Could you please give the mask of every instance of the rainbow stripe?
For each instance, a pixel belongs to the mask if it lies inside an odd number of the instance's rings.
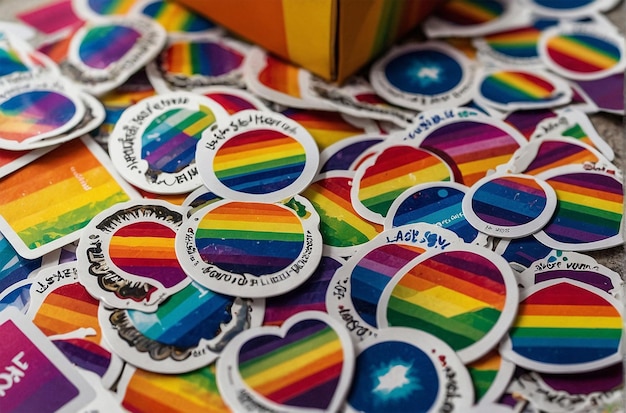
[[[537,46],[539,38],[541,34],[541,30],[533,26],[510,30],[486,36],[484,39],[491,49],[504,55],[516,58],[538,58],[538,50]]]
[[[216,337],[221,330],[221,324],[229,322],[232,317],[230,311],[234,298],[214,293],[192,282],[183,289],[169,297],[169,299],[160,304],[156,312],[152,313],[146,313],[134,310],[127,310],[128,317],[138,331],[148,338],[167,345],[171,345],[180,348],[191,348],[197,346],[202,338],[208,340]]]
[[[199,110],[193,110],[181,108],[170,110],[160,115],[150,123],[143,133],[142,138],[142,158],[146,160],[152,169],[169,173],[175,173],[190,165],[194,161],[196,145],[205,129],[216,121],[215,114],[208,108],[200,105]]]
[[[213,160],[214,173],[221,183],[233,190],[253,194],[263,194],[277,191],[287,187],[296,181],[301,175],[304,169],[306,161],[306,151],[304,147],[298,140],[281,132],[265,129],[248,131],[232,137],[217,150]]]
[[[210,21],[197,14],[192,12],[178,3],[170,1],[157,0],[146,6],[142,11],[143,14],[153,19],[164,27],[167,32],[196,32],[209,30],[215,28],[215,25]]]
[[[33,249],[70,234],[86,226],[91,219],[100,212],[117,203],[131,199],[95,156],[91,152],[82,140],[77,139],[67,143],[8,176],[0,180],[0,213],[29,249]],[[25,187],[24,182],[29,182]]]
[[[279,59],[275,58],[268,54],[266,58],[266,64],[257,76],[257,80],[266,87],[273,90],[290,96],[298,99],[302,98],[299,81],[299,73],[300,69],[296,66]]]
[[[532,178],[516,176],[501,176],[484,183],[474,192],[471,203],[473,211],[482,221],[499,226],[513,227],[530,223],[544,213],[547,203],[547,195],[542,187]]]
[[[484,24],[496,19],[500,17],[504,11],[501,2],[494,0],[451,0],[444,3],[438,10],[436,15],[443,20],[459,25],[466,26]]]
[[[384,289],[398,271],[413,259],[425,252],[423,248],[409,245],[397,244],[387,244],[374,249],[361,258],[352,271],[350,278],[351,291],[350,296],[354,307],[363,320],[372,326],[377,327],[378,325],[376,318],[378,304]]]
[[[53,342],[58,349],[74,364],[84,369],[96,373],[102,378],[111,364],[111,353],[99,345],[90,341],[83,339],[67,339],[63,340],[54,340]]]
[[[62,127],[72,120],[77,109],[73,101],[65,95],[52,91],[35,90],[19,94],[8,99],[0,104],[0,138],[21,142],[27,139]]]
[[[335,143],[343,139],[365,133],[363,128],[352,125],[345,120],[340,113],[329,111],[306,110],[294,109],[286,109],[282,114],[297,122],[307,130],[312,135],[320,150],[322,150]]]
[[[510,335],[514,352],[530,360],[552,364],[562,365],[584,363],[599,360],[617,353],[622,333],[622,318],[617,309],[602,297],[587,289],[565,282],[561,282],[536,291],[520,303],[518,315],[511,328]]]
[[[175,253],[175,231],[164,225],[152,222],[136,222],[119,228],[111,238],[109,246],[109,255],[113,263],[122,270],[128,273],[156,280],[166,288],[171,288],[187,278],[186,274],[181,268]]]
[[[583,146],[573,144],[566,142],[561,142],[546,140],[540,143],[536,156],[533,160],[522,173],[533,175],[543,172],[556,167],[574,164],[582,164],[585,162],[598,162],[599,160],[597,156]]]
[[[484,123],[468,121],[461,121],[445,125],[433,131],[420,143],[420,147],[428,150],[442,157],[452,169],[454,174],[454,180],[467,186],[471,186],[486,175],[488,171],[494,169],[499,165],[507,163],[515,151],[521,146],[521,142],[499,127]],[[463,135],[463,139],[458,138]]]
[[[467,366],[469,372],[474,386],[476,401],[480,401],[494,383],[502,364],[502,358],[497,351],[493,351]]]
[[[623,197],[623,185],[613,177],[602,174],[580,172],[561,175],[546,180],[547,183],[553,187],[557,195],[558,202],[555,214],[543,230],[549,237],[559,242],[574,244],[582,244],[606,239],[620,234],[620,228],[624,210]]]
[[[230,412],[221,398],[217,385],[215,374],[215,364],[187,373],[173,375],[153,373],[142,369],[136,369],[126,388],[122,403],[123,408],[135,413],[153,412],[166,413],[187,413],[191,412],[224,413]]]
[[[41,266],[42,260],[41,258],[31,260],[23,258],[17,254],[15,250],[4,236],[0,232],[0,294],[4,291],[8,289],[14,284],[27,278],[30,274]]]
[[[482,81],[479,88],[482,95],[490,101],[502,104],[550,102],[562,97],[562,92],[558,92],[555,86],[547,80],[541,77],[528,72],[510,71],[499,71],[486,76]]]
[[[320,229],[323,238],[324,244],[335,247],[349,247],[362,244],[372,239],[383,230],[382,226],[366,220],[359,215],[353,208],[350,197],[352,178],[346,177],[330,177],[314,182],[302,193],[313,205],[320,216]]]
[[[436,181],[451,181],[450,168],[440,159],[428,151],[407,146],[398,145],[389,147],[379,154],[374,164],[368,167],[359,182],[358,199],[366,208],[380,215],[385,216],[394,200],[405,190],[417,184]]]
[[[89,29],[82,40],[79,47],[78,54],[82,62],[91,68],[100,69],[106,69],[112,64],[120,60],[128,51],[132,49],[136,42],[141,37],[141,33],[130,27],[114,25],[98,26]]]
[[[506,296],[506,290],[501,272],[496,265],[485,257],[469,251],[451,251],[438,254],[419,263],[405,274],[394,287],[390,296],[386,315],[389,326],[402,326],[420,329],[436,336],[446,342],[456,351],[463,349],[482,339],[495,325],[503,309]]]
[[[43,302],[33,318],[33,323],[47,336],[68,333],[83,328],[92,328],[96,331],[95,335],[88,336],[84,339],[96,344],[100,343],[102,337],[97,315],[98,311],[99,301],[92,297],[80,283],[76,283],[65,285],[57,288],[46,296]]]
[[[23,63],[19,56],[14,49],[0,49],[0,77],[14,72],[21,72],[28,71],[28,67]]]
[[[549,38],[546,45],[548,55],[554,63],[561,67],[573,72],[586,73],[591,73],[603,71],[614,67],[622,58],[619,48],[612,43],[599,38],[583,34],[563,34]]]
[[[168,72],[181,75],[188,76],[200,75],[205,76],[221,76],[239,68],[243,61],[243,55],[237,51],[229,47],[222,43],[216,42],[205,41],[203,42],[177,42],[173,43],[164,51],[162,63],[164,69]]]
[[[136,0],[87,0],[87,4],[89,8],[98,14],[103,15],[126,15],[130,11],[132,7],[136,2]]]
[[[215,101],[227,111],[230,116],[238,112],[249,109],[254,110],[258,110],[262,109],[258,107],[253,103],[247,100],[242,97],[236,95],[223,92],[207,92],[209,93],[204,93],[204,95]]]
[[[251,339],[242,346],[239,353],[239,371],[244,382],[259,394],[277,404],[310,408],[326,409],[330,404],[341,375],[343,364],[343,352],[342,343],[336,332],[325,323],[318,320],[304,320],[291,327],[285,338],[273,336],[262,336]]]
[[[196,235],[196,246],[201,257],[206,263],[213,264],[224,270],[241,274],[246,273],[260,275],[274,273],[283,269],[296,259],[304,247],[304,232],[301,222],[294,212],[278,205],[249,202],[230,202],[218,206],[206,214],[199,223]]]

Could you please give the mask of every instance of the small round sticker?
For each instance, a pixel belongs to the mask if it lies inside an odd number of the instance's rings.
[[[176,253],[184,270],[194,279],[211,290],[224,294],[251,297],[275,296],[291,290],[303,283],[314,271],[320,261],[322,252],[322,238],[318,229],[319,217],[308,200],[298,196],[290,200],[287,205],[223,200],[213,203],[195,212],[183,226],[176,239]]]
[[[577,80],[590,80],[604,78],[610,75],[623,72],[626,66],[624,38],[618,34],[604,29],[598,25],[592,24],[580,24],[576,25],[563,25],[544,30],[538,45],[540,54],[548,68],[567,78]]]
[[[370,80],[373,87],[380,96],[392,103],[414,110],[422,110],[463,105],[472,99],[474,91],[474,65],[464,55],[454,48],[444,43],[436,42],[428,42],[417,44],[409,44],[395,48],[372,66],[370,73]]]
[[[109,153],[114,164],[122,176],[133,185],[150,192],[164,194],[177,194],[190,192],[202,185],[195,159],[196,145],[200,140],[202,132],[221,119],[228,118],[223,108],[208,98],[187,92],[173,92],[144,99],[124,111],[111,134],[109,141]]]
[[[205,185],[216,194],[226,199],[246,201],[279,202],[297,194],[309,185],[316,173],[319,162],[319,151],[311,135],[298,123],[276,113],[249,110],[240,112],[230,117],[227,122],[222,122],[204,132],[196,151],[199,172]]]
[[[484,178],[472,186],[464,198],[462,206],[465,217],[476,229],[488,235],[503,238],[517,238],[532,234],[543,228],[554,214],[557,204],[556,193],[546,182],[533,176],[517,174],[495,174]]]

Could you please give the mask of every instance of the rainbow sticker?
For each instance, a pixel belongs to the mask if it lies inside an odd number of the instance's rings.
[[[530,175],[514,174],[501,174],[497,173],[488,176],[474,184],[463,199],[462,207],[465,218],[476,228],[487,235],[504,238],[510,238],[523,237],[536,232],[544,227],[554,214],[557,203],[555,191],[544,181]]]
[[[501,345],[501,354],[521,367],[547,373],[578,373],[597,369],[617,363],[621,360],[620,350],[623,325],[621,312],[622,304],[603,291],[573,280],[559,279],[543,282],[525,290],[521,297],[518,315],[513,324],[508,339]]]
[[[480,179],[486,176],[488,171],[495,169],[499,165],[507,163],[515,151],[527,142],[520,132],[503,122],[471,109],[454,109],[423,112],[416,120],[416,128],[404,132],[404,141],[414,141],[413,144],[442,157],[451,168],[454,174],[452,180],[470,187]],[[423,123],[426,127],[418,126]]]
[[[473,381],[477,403],[483,404],[491,402],[495,403],[503,394],[511,379],[515,370],[515,364],[501,357],[497,350],[493,350],[478,360],[467,365],[468,371]]]
[[[539,56],[537,45],[541,34],[541,28],[534,26],[528,26],[495,33],[474,41],[474,44],[491,57],[500,61],[507,63],[516,63],[534,64],[538,62]]]
[[[175,2],[162,0],[146,0],[138,3],[134,10],[139,11],[144,15],[151,18],[163,26],[167,32],[172,33],[184,32],[187,33],[197,33],[216,29],[215,24],[181,5]]]
[[[474,241],[478,235],[478,231],[465,219],[462,209],[462,201],[468,189],[463,185],[452,182],[436,182],[417,185],[406,190],[394,200],[385,219],[385,228],[387,229],[413,223],[423,222],[437,225],[452,231],[468,243]]]
[[[620,176],[615,175],[616,170],[600,171],[586,170],[580,166],[565,166],[548,171],[537,176],[544,180],[555,190],[558,202],[556,211],[553,217],[543,229],[534,235],[539,241],[550,247],[563,250],[580,251],[600,249],[623,244],[622,227],[624,204],[623,187]]]
[[[234,338],[224,350],[217,365],[218,387],[229,407],[235,411],[242,411],[242,400],[250,399],[263,406],[277,406],[295,412],[311,411],[315,409],[326,411],[336,411],[342,404],[352,378],[354,350],[346,331],[325,313],[314,311],[301,312],[286,321],[281,328],[270,326],[246,331]]]
[[[98,26],[91,28],[85,33],[78,49],[78,57],[89,67],[98,70],[106,70],[113,64],[122,59],[134,46],[141,35],[138,31],[130,27],[124,26],[109,25],[107,26]]]
[[[572,93],[569,85],[557,77],[539,70],[521,70],[517,69],[507,70],[500,69],[485,73],[478,82],[479,93],[476,97],[477,103],[503,110],[531,109],[548,108],[569,103]]]
[[[548,29],[543,32],[539,42],[540,55],[549,69],[569,79],[582,80],[590,80],[604,78],[612,74],[623,72],[626,65],[626,59],[624,59],[624,38],[611,31],[603,30],[597,25],[589,24],[577,24],[579,25],[559,26]]]
[[[356,247],[372,239],[383,230],[382,226],[363,219],[353,208],[350,197],[353,173],[349,172],[336,172],[320,175],[302,194],[312,203],[321,218],[320,227],[324,244],[331,247],[343,256],[356,250]]]
[[[276,296],[299,286],[313,273],[321,257],[322,239],[318,229],[319,217],[308,200],[299,196],[292,199],[288,205],[224,200],[213,203],[194,213],[178,232],[176,240],[176,252],[183,269],[195,280],[216,292],[238,296],[253,297]]]
[[[311,135],[298,124],[285,117],[275,113],[259,111],[243,111],[230,117],[230,124],[225,124],[204,133],[197,147],[198,169],[204,183],[209,189],[218,195],[232,200],[272,202],[280,201],[298,193],[308,186],[316,173],[319,161],[319,152]]]
[[[402,192],[415,185],[428,182],[453,180],[451,168],[439,157],[427,150],[404,144],[387,144],[382,147],[376,156],[368,159],[360,165],[356,171],[351,192],[351,197],[355,210],[363,217],[374,222],[383,223],[393,202]]]
[[[487,249],[472,245],[465,245],[461,248],[452,248],[438,253],[420,256],[399,271],[385,289],[379,302],[377,320],[380,327],[395,326],[411,327],[428,332],[448,343],[465,363],[479,359],[498,343],[506,332],[514,318],[518,301],[518,290],[513,271],[503,259]]]
[[[252,300],[220,295],[204,288],[195,283],[190,283],[158,307],[157,312],[147,313],[139,311],[110,308],[100,305],[98,315],[103,334],[115,353],[135,366],[158,373],[183,373],[195,370],[212,363],[229,340],[235,335],[250,327],[255,327],[261,324],[264,309],[263,300]]]

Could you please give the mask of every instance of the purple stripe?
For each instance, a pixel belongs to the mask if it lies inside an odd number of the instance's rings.
[[[197,140],[190,138],[185,132],[180,132],[165,142],[152,152],[145,159],[152,163],[167,156],[170,159],[174,158],[189,148],[189,147],[197,145]]]
[[[431,145],[443,149],[456,146],[470,142],[477,142],[499,138],[503,136],[509,136],[505,132],[500,129],[490,125],[476,122],[465,121],[463,122],[453,123],[442,127],[434,131],[426,137],[420,146],[427,145]]]
[[[518,146],[517,142],[513,138],[508,135],[504,135],[486,140],[473,140],[469,143],[463,139],[460,140],[458,145],[451,144],[447,145],[440,145],[438,142],[435,146],[437,149],[445,151],[449,156],[453,157],[466,155],[470,153],[480,152],[490,148],[500,149],[498,148],[505,148],[513,143]]]
[[[567,157],[586,151],[585,149],[575,145],[553,142],[545,142],[540,145],[540,149],[534,160],[529,165],[526,170],[528,171],[544,167],[544,166],[557,163]]]
[[[548,184],[550,181],[561,182],[567,184],[596,190],[616,194],[623,196],[623,188],[621,184],[613,178],[605,176],[601,174],[579,173],[573,173],[550,178],[549,177]]]
[[[579,281],[594,286],[607,292],[615,287],[608,276],[592,271],[559,270],[555,270],[537,274],[535,276],[536,283],[559,278],[565,278]]]
[[[241,255],[237,254],[225,254],[215,253],[215,248],[207,248],[208,251],[200,251],[200,255],[204,258],[205,256],[210,262],[219,266],[220,263],[227,264],[237,264],[251,266],[257,266],[264,267],[268,266],[277,267],[285,267],[293,262],[293,258],[286,258],[262,256],[257,256],[249,255],[244,252]]]
[[[504,178],[499,178],[501,179],[496,179],[490,182],[496,185],[506,188],[510,188],[520,192],[546,199],[546,194],[544,190],[531,185],[528,185]],[[528,181],[531,182],[530,178]]]
[[[500,284],[504,283],[501,273],[493,263],[486,258],[483,257],[471,252],[459,251],[452,251],[435,255],[430,260],[461,271],[466,271],[479,276],[485,277]],[[450,275],[454,276],[457,274],[451,273]]]
[[[55,92],[49,92],[41,96],[36,102],[32,102],[33,105],[24,109],[23,115],[25,115],[40,118],[43,113],[46,113],[53,109],[57,111],[61,108],[70,107],[74,105],[68,105],[69,101],[68,98]],[[54,120],[47,117],[44,119],[49,123]]]
[[[605,236],[581,230],[578,230],[574,228],[553,223],[545,227],[543,231],[551,238],[564,238],[572,240],[568,243],[579,244],[601,240],[606,238]],[[573,242],[574,240],[579,242]]]

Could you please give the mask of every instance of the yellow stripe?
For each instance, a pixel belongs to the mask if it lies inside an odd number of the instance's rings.
[[[441,286],[437,286],[427,290],[419,292],[398,284],[393,290],[392,295],[406,302],[417,305],[445,317],[449,318],[463,314],[483,308],[487,308],[491,307],[489,304],[453,290]]]
[[[520,327],[539,328],[543,327],[548,328],[579,328],[598,329],[602,328],[615,329],[622,329],[622,321],[621,317],[589,316],[545,316],[539,315],[535,316],[518,316],[514,324],[515,327]]]
[[[616,64],[615,60],[601,53],[599,53],[589,48],[569,39],[561,37],[554,37],[548,41],[548,46],[568,56],[575,55],[577,59],[589,62],[593,62],[592,65],[607,68],[614,66]]]
[[[191,125],[185,128],[184,132],[187,134],[192,136],[198,134],[208,127],[215,121],[214,117],[209,116],[205,116],[200,119]]]
[[[74,311],[44,302],[38,311],[47,321],[36,316],[34,320],[36,324],[57,331],[60,333],[66,333],[70,331],[58,331],[57,327],[61,324],[76,326],[76,328],[85,327],[92,327],[100,335],[100,331],[97,318],[92,315]]]
[[[174,238],[141,237],[127,237],[113,236],[111,240],[111,246],[124,246],[131,247],[135,246],[148,247],[155,247],[168,248],[173,247],[175,243]]]
[[[450,177],[450,173],[446,167],[440,163],[438,163],[429,167],[413,173],[395,178],[389,181],[385,181],[365,188],[360,188],[358,196],[360,200],[373,198],[379,195],[388,193],[403,188],[408,188],[421,183],[436,181],[442,181]]]
[[[277,224],[273,222],[269,222],[222,220],[211,219],[207,226],[204,221],[200,221],[199,229],[218,230],[238,230],[248,232],[264,232],[297,233],[303,233],[303,227],[299,224],[293,224],[283,223]]]
[[[246,150],[236,153],[224,155],[219,154],[214,158],[213,167],[219,170],[224,170],[269,161],[271,161],[296,155],[300,155],[305,153],[302,146],[299,142],[295,141],[294,142],[269,148],[262,148],[246,151]]]
[[[304,195],[306,195],[310,201],[317,204],[330,216],[335,217],[347,223],[369,239],[373,239],[378,233],[375,227],[350,211],[345,209],[331,200],[319,193],[308,193],[305,191]]]
[[[523,77],[513,73],[507,72],[498,72],[491,75],[495,78],[509,85],[511,85],[518,89],[522,90],[526,93],[528,93],[535,97],[543,97],[550,96],[550,92],[544,88],[528,80]]]
[[[320,151],[341,140],[360,134],[361,132],[357,130],[353,131],[330,131],[325,129],[306,128],[313,137]]]
[[[472,174],[485,172],[490,169],[498,165],[505,164],[510,160],[511,154],[500,156],[463,163],[457,165],[463,176],[472,175]]]
[[[471,3],[467,4],[467,2],[462,0],[460,1],[455,1],[453,0],[449,7],[445,8],[448,9],[455,10],[466,16],[470,16],[475,18],[483,22],[489,21],[498,17],[493,15],[489,10],[482,9],[478,6]]]
[[[593,208],[611,212],[619,214],[623,214],[623,203],[604,200],[591,196],[581,195],[583,194],[569,192],[560,190],[556,190],[558,200],[572,203],[574,204],[587,206]]]

